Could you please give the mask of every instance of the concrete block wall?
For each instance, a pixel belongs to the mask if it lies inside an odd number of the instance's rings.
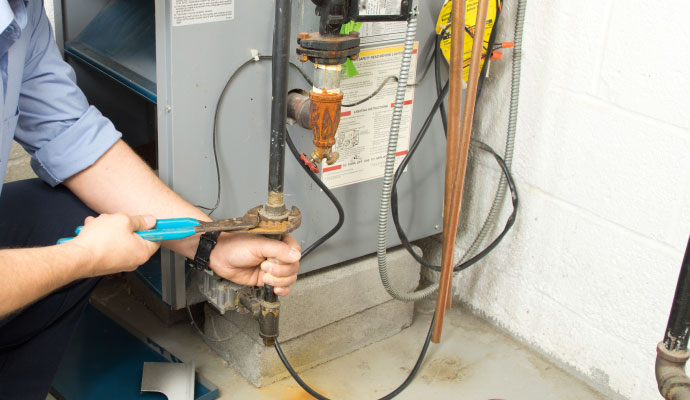
[[[599,385],[630,399],[659,399],[654,376],[655,345],[663,335],[683,254],[690,232],[690,57],[682,44],[690,2],[673,0],[662,3],[618,0],[528,1],[524,35],[521,96],[513,170],[521,197],[517,224],[502,244],[487,260],[456,277],[454,296],[507,331]],[[505,61],[492,63],[490,77],[479,105],[475,135],[503,152],[511,78],[510,51],[505,51]],[[499,171],[490,156],[473,150],[457,250],[460,256],[481,226],[494,194]],[[512,42],[516,0],[506,0],[499,37]],[[426,251],[431,258],[440,259],[440,246],[436,240]],[[507,201],[501,221],[505,221],[511,207]]]

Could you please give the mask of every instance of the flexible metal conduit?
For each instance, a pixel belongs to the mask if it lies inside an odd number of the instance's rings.
[[[521,55],[523,31],[525,12],[527,0],[518,0],[514,37],[514,44],[512,62],[512,71],[511,94],[509,110],[509,116],[504,157],[505,164],[510,168],[512,163],[518,114],[521,71]],[[505,176],[502,175],[492,204],[489,212],[478,234],[466,252],[461,259],[461,262],[467,261],[470,257],[474,255],[488,235],[490,230],[494,227],[499,211],[503,206],[505,198],[507,183]]]
[[[391,126],[385,164],[383,181],[378,218],[377,245],[377,254],[380,277],[383,285],[391,297],[404,301],[416,301],[427,297],[435,293],[438,288],[438,283],[413,293],[400,293],[390,282],[386,255],[387,247],[388,217],[390,206],[390,199],[394,174],[395,158],[403,106],[411,64],[411,60],[417,28],[417,17],[415,9],[409,18],[406,33],[403,53],[393,111]]]

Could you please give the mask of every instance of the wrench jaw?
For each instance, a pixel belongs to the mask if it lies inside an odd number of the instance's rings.
[[[272,215],[266,215],[266,210],[264,206],[258,206],[251,209],[242,217],[201,223],[197,230],[201,232],[242,232],[251,234],[262,235],[275,239],[280,240],[282,236],[296,230],[301,225],[302,215],[298,208],[293,206],[290,210],[285,210],[283,214],[278,216]],[[259,293],[255,290],[243,291],[242,294],[244,301],[258,306],[258,312],[251,312],[259,325],[259,333],[264,342],[265,346],[272,346],[278,336],[280,303],[271,286],[266,285]],[[225,298],[227,293],[221,293],[224,287],[222,283],[231,283],[218,277],[214,286],[217,290],[200,290],[206,299],[213,304],[218,304],[218,299]],[[232,299],[240,299],[236,295],[237,289],[233,287]],[[216,306],[222,313],[227,309]],[[237,310],[237,305],[227,308]],[[214,279],[215,273],[208,271]],[[205,282],[209,281],[211,277],[207,276]]]
[[[293,206],[289,211],[284,212],[284,218],[279,219],[269,218],[263,215],[263,206],[256,206],[248,211],[243,217],[224,219],[211,222],[202,222],[195,230],[200,233],[217,231],[224,232],[242,232],[261,235],[274,235],[278,237],[296,230],[301,224],[302,217],[300,210]]]
[[[256,211],[259,216],[259,224],[254,228],[248,230],[247,233],[266,235],[271,235],[277,237],[290,233],[297,229],[301,224],[302,218],[301,213],[297,207],[293,206],[290,210],[285,213],[285,218],[281,220],[269,219],[262,215],[263,206],[259,206],[249,211],[252,212]]]

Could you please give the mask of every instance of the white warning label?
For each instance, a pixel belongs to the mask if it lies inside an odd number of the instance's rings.
[[[389,79],[381,92],[361,105],[342,109],[340,123],[336,136],[336,143],[333,150],[339,153],[339,160],[332,167],[323,162],[321,178],[330,189],[382,177],[384,168],[397,84],[394,79]],[[403,51],[402,45],[366,49],[361,51],[358,59],[354,63],[359,73],[357,76],[342,79],[341,88],[344,94],[343,104],[351,104],[367,97],[387,78],[398,75]],[[396,153],[396,168],[409,150],[414,91],[414,87],[407,86]],[[416,74],[417,46],[415,45],[410,73],[409,82],[414,82]]]
[[[234,0],[172,0],[172,26],[181,26],[231,20],[234,18]]]
[[[371,44],[392,41],[399,41],[404,40],[406,34],[407,24],[405,21],[392,21],[390,22],[363,22],[359,29],[361,45]]]

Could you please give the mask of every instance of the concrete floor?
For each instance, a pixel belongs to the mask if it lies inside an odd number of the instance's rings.
[[[441,344],[432,345],[417,377],[398,399],[500,399],[511,400],[558,399],[563,400],[606,399],[606,397],[464,309],[458,305],[447,314]],[[256,388],[208,348],[190,324],[181,323],[168,328],[142,304],[129,295],[122,280],[111,280],[95,294],[97,301],[185,361],[194,361],[199,372],[218,386],[221,392],[221,399],[276,399],[295,400],[312,398],[290,378],[260,389]],[[418,355],[429,326],[430,316],[418,313],[411,327],[397,335],[302,373],[302,378],[316,390],[332,399],[374,399],[389,393],[406,378]]]

